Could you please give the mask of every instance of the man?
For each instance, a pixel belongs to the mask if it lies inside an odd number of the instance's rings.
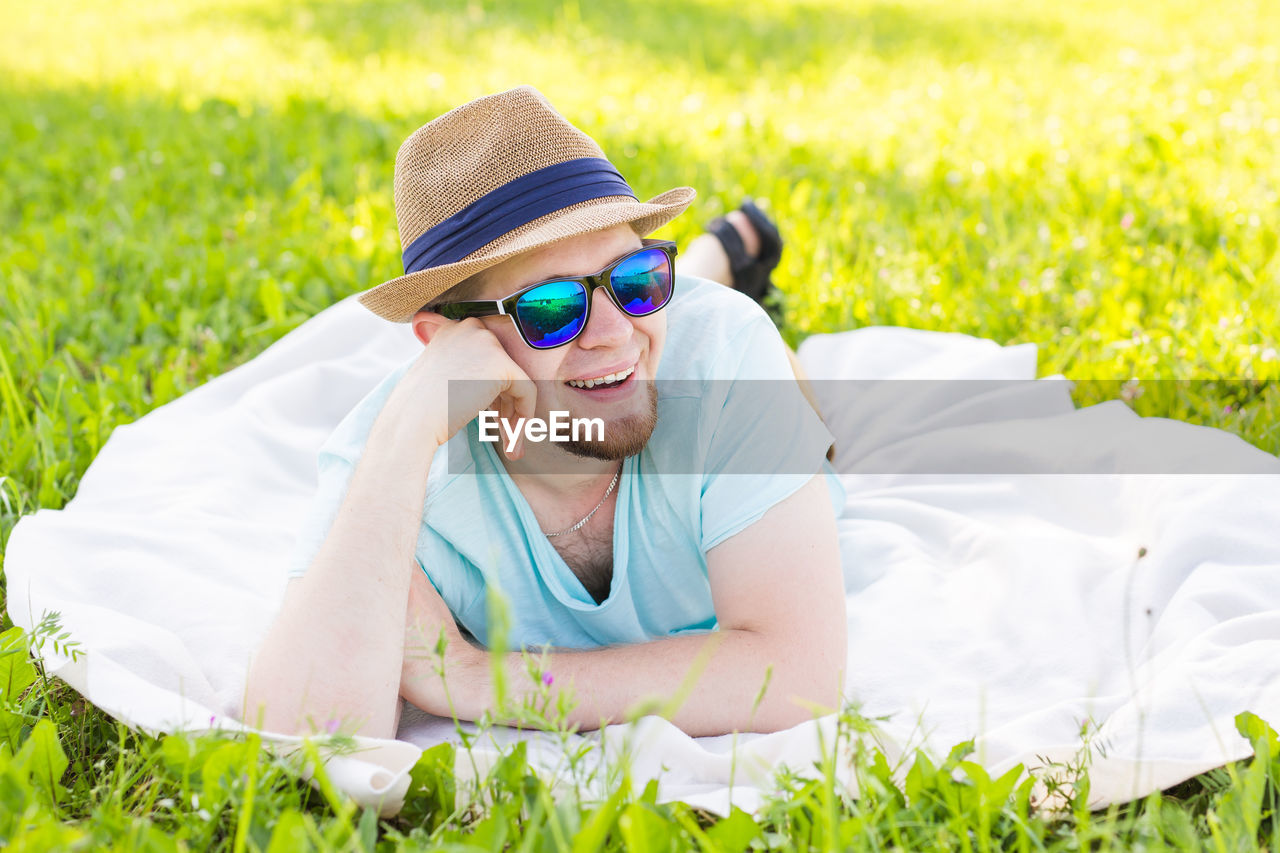
[[[692,683],[671,719],[691,735],[786,728],[838,704],[845,650],[844,601],[834,515],[839,496],[823,459],[830,437],[807,405],[784,410],[785,441],[763,424],[751,379],[790,379],[785,346],[759,306],[728,288],[673,276],[674,246],[641,239],[685,210],[695,193],[682,187],[641,203],[594,142],[559,116],[536,91],[526,87],[468,103],[418,129],[396,157],[396,205],[407,274],[363,293],[361,303],[388,320],[410,323],[424,350],[359,404],[325,445],[317,505],[277,618],[253,661],[246,693],[246,720],[272,731],[309,731],[333,725],[372,736],[394,736],[402,697],[430,713],[474,719],[495,706],[488,602],[495,589],[510,603],[510,648],[549,646],[550,690],[573,692],[571,721],[586,729],[622,719],[641,701],[673,696]],[[521,418],[548,421],[556,411],[603,424],[601,439],[536,443],[510,429]],[[534,690],[518,652],[501,661],[515,692]],[[480,441],[482,414],[504,425],[497,445]],[[696,393],[664,390],[658,379],[692,380]],[[443,661],[433,654],[443,636]]]

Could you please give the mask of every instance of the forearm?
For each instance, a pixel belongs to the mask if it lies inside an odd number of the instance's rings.
[[[553,676],[552,688],[568,692],[576,704],[569,719],[583,728],[595,728],[603,722],[620,722],[640,707],[647,713],[660,713],[692,736],[724,734],[730,731],[778,731],[814,717],[814,705],[833,711],[838,706],[844,645],[842,637],[838,656],[834,647],[824,652],[791,639],[743,629],[724,629],[707,634],[673,637],[645,644],[552,654],[547,669]],[[521,668],[519,655],[508,655],[508,672]]]
[[[803,631],[793,638],[737,628],[669,638],[642,644],[581,651],[560,651],[549,655],[543,671],[549,676],[552,705],[563,692],[573,703],[567,721],[587,730],[639,713],[659,713],[693,736],[721,734],[733,731],[778,731],[813,717],[817,709],[835,710],[839,704],[845,645],[842,625],[818,643],[807,642]],[[476,719],[487,710],[498,710],[489,654],[479,651],[464,662],[455,659],[445,667],[451,708],[427,708],[437,713],[455,713],[462,719]],[[530,679],[524,657],[509,653],[504,657],[506,693],[516,703],[536,697],[544,687]],[[438,679],[430,662],[422,659],[406,683]],[[404,695],[416,702],[412,689]]]
[[[280,612],[254,658],[246,690],[245,717],[248,723],[273,731],[294,732],[339,728],[373,736],[392,737],[403,653],[405,609],[430,460],[438,444],[422,434],[417,420],[389,407],[390,412],[376,422],[334,524],[305,576],[289,584]]]

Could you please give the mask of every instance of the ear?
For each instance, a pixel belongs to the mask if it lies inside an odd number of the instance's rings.
[[[420,310],[413,317],[410,322],[416,337],[426,346],[439,330],[447,324],[453,322],[433,311]]]

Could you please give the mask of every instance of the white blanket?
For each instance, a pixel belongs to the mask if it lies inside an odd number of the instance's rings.
[[[1134,415],[1119,402],[1074,411],[1065,381],[1043,380],[978,388],[969,383],[880,383],[857,395],[819,382],[825,417],[837,438],[848,498],[840,523],[849,623],[848,695],[868,717],[887,715],[879,740],[893,755],[920,744],[940,754],[970,737],[990,770],[1088,758],[1094,806],[1134,798],[1251,753],[1232,721],[1243,710],[1280,722],[1280,462],[1227,433]],[[384,324],[349,299],[309,321],[253,361],[114,432],[65,510],[41,510],[16,525],[5,557],[10,615],[23,628],[55,610],[83,653],[74,663],[46,649],[46,665],[108,713],[153,732],[235,726],[249,655],[269,624],[285,582],[286,558],[314,485],[316,449],[350,406],[418,347],[406,328]],[[637,784],[660,777],[660,795],[724,813],[732,803],[751,810],[767,794],[778,766],[809,770],[835,734],[830,716],[779,734],[692,739],[656,717],[585,736],[605,763],[626,750]],[[814,377],[837,379],[1033,379],[1034,346],[1002,347],[972,337],[887,328],[872,328],[808,339],[799,354]],[[452,723],[409,712],[395,741],[359,740],[363,750],[327,761],[335,782],[360,801],[398,810],[420,747],[457,737]],[[497,730],[459,758],[459,776],[481,772],[507,739],[529,738],[531,762],[549,774],[565,774],[565,745],[548,735]],[[1206,475],[1152,475],[1153,470],[1195,471],[1202,460]],[[1042,471],[1033,476],[981,472]]]

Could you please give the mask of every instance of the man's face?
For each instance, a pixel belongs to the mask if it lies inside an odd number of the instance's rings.
[[[589,320],[580,335],[568,344],[551,350],[537,350],[524,343],[511,318],[503,316],[482,317],[482,322],[498,339],[509,356],[537,385],[536,417],[548,420],[550,411],[568,411],[571,418],[601,418],[604,422],[604,441],[565,443],[556,445],[575,454],[594,458],[619,459],[640,452],[656,426],[657,400],[653,383],[665,340],[666,310],[636,319],[621,312],[602,288],[592,294]],[[595,274],[617,258],[642,246],[639,237],[625,224],[602,232],[579,236],[514,257],[483,272],[472,300],[500,299],[530,285],[560,276]],[[624,381],[605,387],[584,388],[584,382],[631,371]]]

